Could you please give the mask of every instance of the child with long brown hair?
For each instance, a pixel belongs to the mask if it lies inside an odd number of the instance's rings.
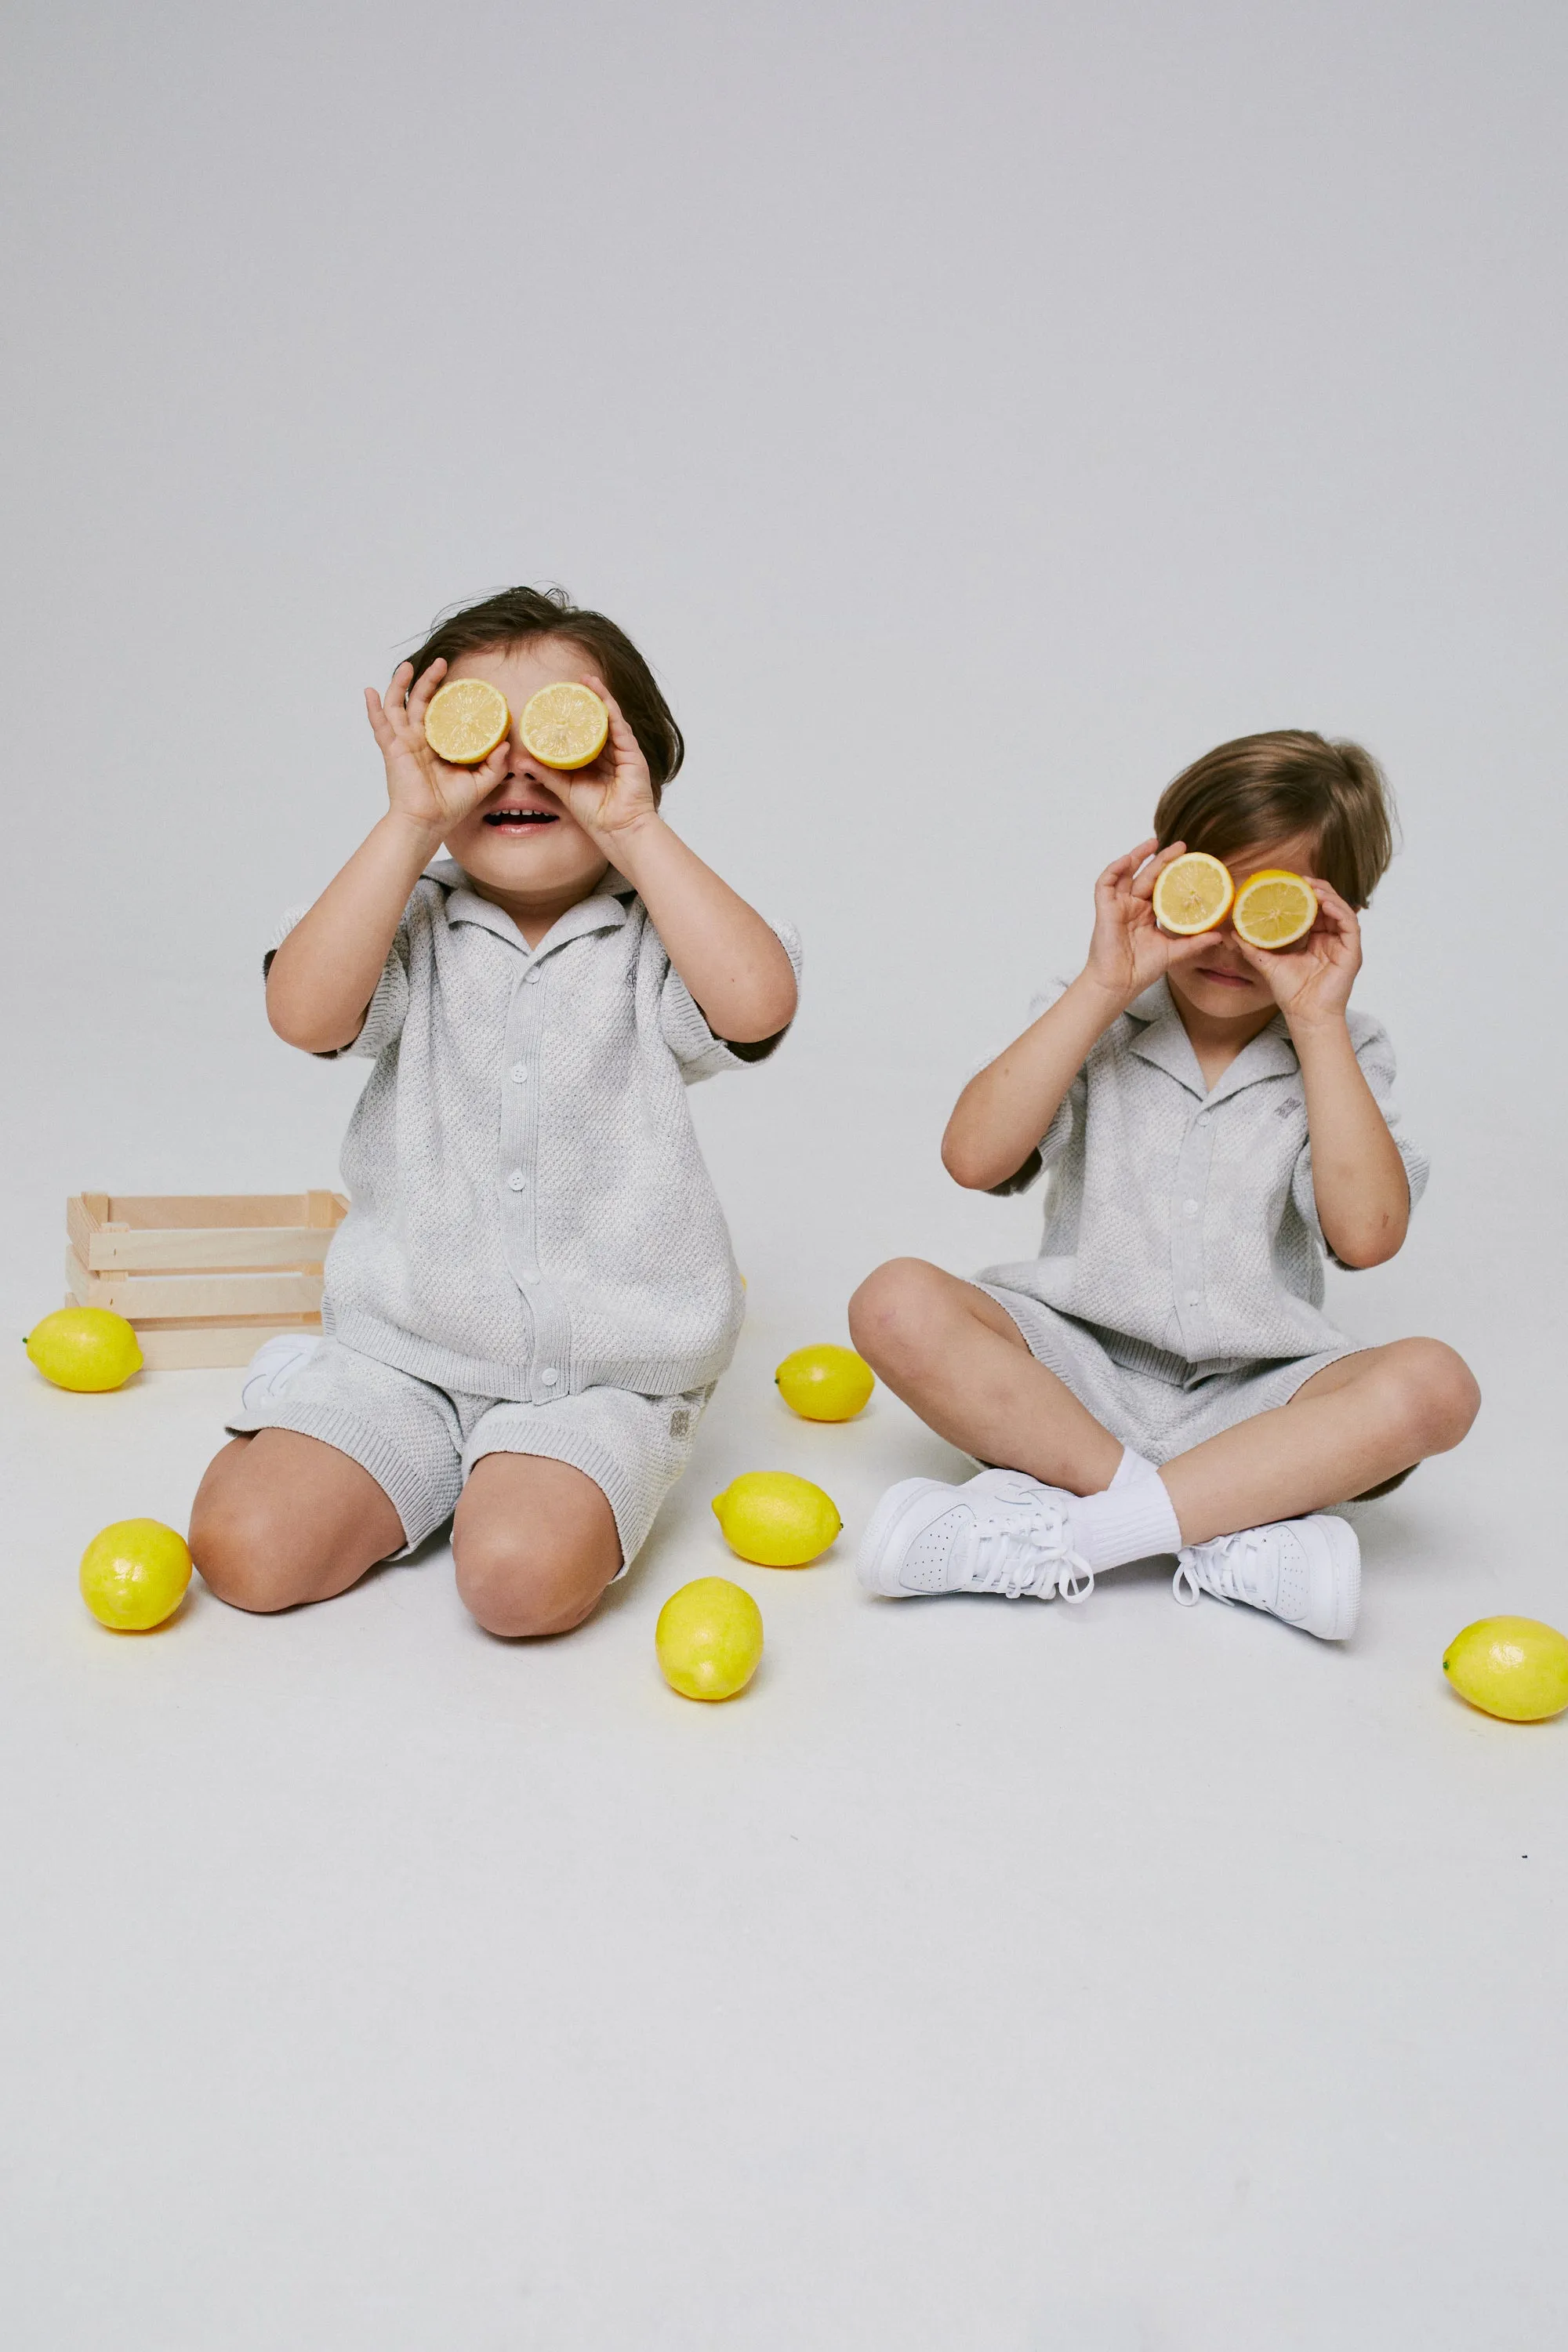
[[[851,1328],[860,1352],[934,1431],[992,1467],[960,1486],[908,1479],[884,1496],[862,1540],[858,1568],[868,1588],[889,1598],[958,1590],[1084,1599],[1097,1573],[1149,1554],[1177,1553],[1177,1598],[1207,1592],[1264,1610],[1325,1639],[1348,1638],[1360,1605],[1360,1549],[1352,1526],[1327,1507],[1395,1485],[1419,1460],[1459,1443],[1479,1406],[1475,1380],[1453,1349],[1429,1338],[1361,1348],[1323,1314],[1325,1252],[1343,1267],[1373,1267],[1396,1254],[1426,1178],[1426,1159],[1398,1132],[1393,1052],[1382,1025],[1349,1003],[1362,957],[1359,918],[1393,853],[1391,808],[1381,771],[1360,746],[1291,730],[1223,743],[1176,777],[1158,803],[1153,835],[1108,866],[1096,886],[1094,934],[1083,971],[1037,999],[1030,1026],[966,1087],[948,1123],[942,1159],[960,1184],[1006,1194],[1049,1172],[1040,1254],[965,1282],[920,1260],[896,1260],[872,1274],[851,1302]],[[1159,873],[1191,849],[1223,860],[1237,887],[1268,867],[1309,878],[1320,909],[1309,934],[1279,951],[1250,945],[1227,923],[1191,937],[1168,936],[1152,904]]]

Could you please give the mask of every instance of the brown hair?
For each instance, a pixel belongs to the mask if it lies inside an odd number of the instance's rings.
[[[1154,821],[1160,848],[1176,840],[1218,857],[1299,835],[1310,835],[1315,842],[1315,868],[1353,908],[1366,907],[1396,847],[1393,796],[1377,761],[1360,745],[1345,740],[1331,741],[1310,730],[1281,730],[1237,738],[1211,750],[1175,778],[1160,796]]]
[[[574,605],[563,589],[516,586],[439,616],[411,659],[416,679],[435,659],[456,660],[459,656],[551,637],[568,639],[595,662],[636,736],[648,766],[656,801],[683,762],[684,739],[646,659],[616,624],[601,613]]]

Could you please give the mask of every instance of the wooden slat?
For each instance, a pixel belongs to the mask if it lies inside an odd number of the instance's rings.
[[[319,1311],[324,1282],[321,1273],[291,1271],[190,1274],[99,1273],[83,1266],[74,1250],[67,1250],[66,1278],[79,1304],[105,1307],[138,1324],[144,1320],[230,1319],[263,1316],[288,1317]]]
[[[278,1268],[305,1270],[321,1267],[336,1225],[348,1210],[342,1195],[325,1193],[286,1196],[166,1196],[155,1202],[103,1196],[81,1196],[67,1203],[68,1230],[78,1256],[90,1272],[142,1270],[173,1273],[213,1273]],[[231,1212],[265,1208],[269,1213],[216,1224],[204,1212],[221,1207]],[[93,1202],[122,1213],[158,1208],[158,1217],[122,1215],[108,1220],[95,1214]],[[174,1222],[174,1212],[189,1213],[187,1224]],[[279,1211],[287,1205],[295,1222],[283,1222]]]
[[[331,1231],[302,1225],[289,1227],[222,1228],[153,1231],[100,1229],[86,1258],[91,1269],[180,1273],[238,1272],[250,1269],[321,1267],[331,1238]]]
[[[90,1254],[92,1245],[101,1229],[104,1218],[98,1213],[93,1205],[94,1200],[102,1202],[103,1210],[107,1211],[107,1196],[84,1196],[71,1197],[67,1203],[68,1234],[77,1255],[85,1265],[91,1263]]]
[[[140,1229],[162,1230],[266,1226],[304,1226],[310,1222],[306,1192],[283,1194],[109,1196],[109,1219]]]
[[[267,1339],[286,1331],[320,1330],[319,1318],[315,1319],[254,1324],[208,1324],[191,1326],[157,1325],[137,1332],[145,1365],[152,1370],[244,1367]]]

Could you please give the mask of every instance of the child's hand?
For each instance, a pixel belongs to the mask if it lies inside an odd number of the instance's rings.
[[[497,787],[507,773],[510,758],[510,737],[505,737],[481,765],[473,768],[455,766],[438,758],[424,733],[426,710],[448,666],[437,658],[415,683],[411,663],[400,663],[389,684],[384,700],[370,688],[365,689],[366,714],[384,759],[389,802],[393,813],[425,829],[438,843],[448,828],[473,812]]]
[[[1171,969],[1193,961],[1213,945],[1213,933],[1177,938],[1160,930],[1151,904],[1157,875],[1185,850],[1179,840],[1156,856],[1156,841],[1152,837],[1107,867],[1095,885],[1095,926],[1083,977],[1115,999],[1122,1009]]]
[[[599,697],[609,715],[609,732],[603,751],[594,761],[581,770],[552,773],[550,787],[574,817],[614,862],[616,841],[658,814],[650,775],[638,742],[602,678],[591,671],[577,680]]]
[[[1313,929],[1293,947],[1277,950],[1255,950],[1233,932],[1236,948],[1264,981],[1293,1031],[1342,1020],[1363,958],[1357,913],[1322,878],[1305,877],[1318,898],[1320,912]]]

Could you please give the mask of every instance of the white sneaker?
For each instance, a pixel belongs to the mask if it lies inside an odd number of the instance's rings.
[[[258,1349],[246,1370],[242,1384],[242,1411],[253,1414],[279,1395],[321,1345],[320,1336],[312,1332],[287,1333],[277,1333]]]
[[[860,1581],[869,1591],[886,1597],[909,1597],[952,1591],[995,1592],[1009,1597],[1087,1599],[1095,1582],[1085,1560],[1071,1548],[1068,1509],[1075,1497],[1014,1471],[992,1470],[957,1486],[923,1477],[895,1484],[881,1498],[864,1533],[856,1561]]]
[[[1340,1517],[1321,1514],[1246,1530],[1182,1549],[1173,1584],[1174,1597],[1185,1605],[1195,1605],[1202,1593],[1258,1608],[1325,1640],[1346,1640],[1353,1633],[1359,1611],[1361,1579],[1359,1544],[1353,1529]]]

